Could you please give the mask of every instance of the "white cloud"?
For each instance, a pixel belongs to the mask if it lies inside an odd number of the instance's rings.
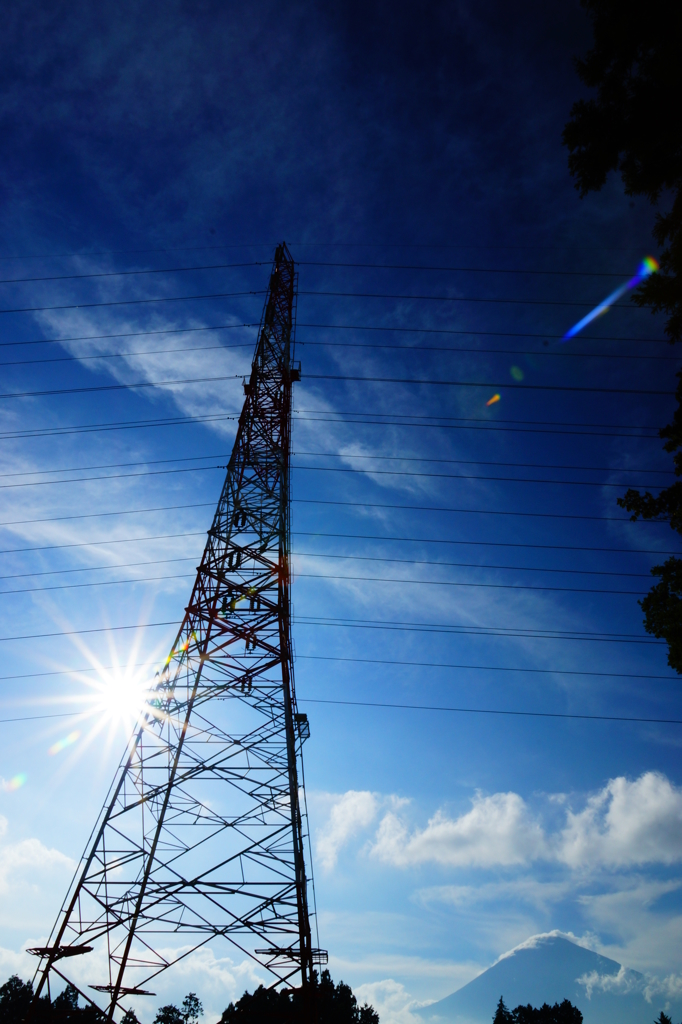
[[[14,888],[19,875],[29,872],[49,872],[56,868],[67,869],[71,872],[75,865],[71,858],[53,848],[48,848],[39,840],[35,838],[28,838],[15,843],[0,847],[0,893],[5,893]]]
[[[454,820],[439,811],[430,819],[425,829],[410,833],[405,823],[393,812],[389,812],[381,821],[372,850],[373,855],[385,862],[403,867],[420,863],[433,862],[451,867],[474,866],[513,865],[527,863],[543,855],[546,847],[543,829],[531,815],[523,799],[516,793],[499,793],[487,797],[475,796],[471,810]]]
[[[587,806],[579,813],[567,812],[567,824],[560,838],[558,857],[571,867],[580,868],[600,865],[618,867],[652,863],[671,864],[682,860],[682,789],[675,787],[662,773],[648,772],[632,782],[623,777],[613,779],[587,802]]]
[[[361,985],[354,988],[354,993],[360,1005],[368,1003],[378,1012],[381,1024],[422,1024],[422,1018],[410,1012],[421,1004],[410,995],[402,984],[392,979],[386,979],[380,981]]]
[[[349,790],[333,803],[327,822],[318,835],[317,844],[317,854],[324,869],[331,870],[336,864],[339,850],[361,830],[371,824],[377,814],[378,802],[372,792]]]

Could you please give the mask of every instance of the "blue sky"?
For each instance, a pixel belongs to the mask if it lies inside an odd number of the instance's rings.
[[[0,401],[0,520],[3,536],[1,713],[0,730],[0,973],[30,972],[25,948],[46,936],[105,794],[129,727],[113,692],[122,670],[164,657],[180,619],[220,488],[256,332],[274,245],[284,237],[300,265],[297,346],[304,376],[295,393],[293,513],[296,686],[313,731],[305,751],[320,933],[332,970],[380,1008],[383,1021],[408,1023],[414,1003],[444,996],[532,934],[558,929],[651,976],[656,1000],[680,987],[681,727],[369,707],[370,703],[682,719],[678,678],[667,668],[665,647],[645,635],[637,602],[659,553],[678,550],[667,526],[630,524],[614,502],[627,485],[664,486],[672,477],[656,431],[672,414],[677,354],[660,340],[663,324],[625,301],[565,347],[557,339],[651,252],[652,210],[623,196],[617,181],[581,202],[568,175],[559,134],[580,89],[571,58],[589,45],[589,27],[578,5],[435,3],[422,11],[408,4],[190,4],[74,3],[58,9],[35,2],[10,10],[3,38],[1,266],[2,287],[1,312],[4,379]],[[225,950],[214,950],[163,982],[163,999],[198,991],[213,1017],[258,976]]]

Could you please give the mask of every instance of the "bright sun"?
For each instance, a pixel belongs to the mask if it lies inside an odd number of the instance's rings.
[[[111,721],[128,723],[137,719],[144,706],[148,693],[148,683],[138,675],[123,671],[106,675],[98,681],[96,700],[105,716]]]

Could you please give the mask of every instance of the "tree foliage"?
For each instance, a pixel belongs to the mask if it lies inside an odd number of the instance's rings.
[[[278,991],[260,986],[252,993],[245,993],[236,1004],[231,1003],[223,1013],[220,1024],[300,1024],[303,995],[300,990],[288,991]],[[350,987],[342,981],[335,985],[327,969],[318,980],[316,975],[311,994],[319,1020],[325,1024],[379,1024],[379,1017],[375,1010],[367,1004],[360,1007]]]
[[[73,986],[69,985],[51,1001],[48,996],[41,996],[32,1010],[32,1024],[98,1024],[101,1018],[99,1012],[91,1005],[80,1007],[78,1003],[78,992]],[[23,982],[17,975],[13,975],[4,985],[0,986],[0,1024],[22,1024],[33,1000],[33,987],[31,982]]]
[[[501,995],[493,1020],[493,1024],[582,1024],[583,1018],[581,1011],[566,999],[551,1006],[545,1002],[540,1008],[535,1008],[530,1004],[517,1006],[512,1012],[507,1008]]]
[[[682,674],[682,560],[672,555],[663,564],[654,566],[650,572],[660,580],[639,603],[645,614],[644,624],[647,632],[666,641],[668,648],[668,665]],[[668,522],[673,530],[682,536],[682,480],[678,480],[655,496],[647,491],[643,493],[634,489],[628,489],[625,495],[618,499],[619,506],[632,513],[630,518]],[[664,449],[673,454],[675,476],[682,477],[682,370],[678,375],[677,399],[678,403],[672,422],[658,433],[664,441]]]
[[[678,0],[661,0],[645,9],[633,0],[580,0],[592,22],[594,45],[584,58],[575,61],[579,77],[587,87],[596,91],[596,96],[575,102],[562,136],[569,151],[569,168],[581,196],[602,188],[611,170],[619,172],[627,195],[643,195],[656,204],[665,193],[673,193],[669,211],[657,216],[654,237],[662,249],[660,273],[652,276],[633,294],[637,303],[668,314],[666,329],[670,341],[682,341],[682,119],[679,114],[682,103],[682,62],[679,57],[682,40],[682,6]]]

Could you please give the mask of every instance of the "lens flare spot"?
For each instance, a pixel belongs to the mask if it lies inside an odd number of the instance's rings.
[[[73,731],[65,737],[57,741],[49,748],[48,753],[51,757],[59,753],[63,750],[77,741],[80,737],[80,732],[77,730]]]
[[[635,276],[620,286],[588,314],[571,328],[563,337],[564,342],[574,337],[586,326],[597,318],[605,314],[611,306],[629,290],[637,286],[649,276],[659,270],[659,265],[655,258],[647,256],[642,261]]]
[[[510,369],[510,374],[515,381],[520,382],[524,379],[524,373],[520,367],[516,366],[512,366]]]
[[[500,401],[501,397],[501,395],[496,393],[486,402],[486,406],[490,406]]]
[[[2,783],[2,788],[4,792],[9,792],[17,790],[23,786],[27,780],[27,777],[25,773],[19,773],[11,779],[7,781],[3,780]]]

